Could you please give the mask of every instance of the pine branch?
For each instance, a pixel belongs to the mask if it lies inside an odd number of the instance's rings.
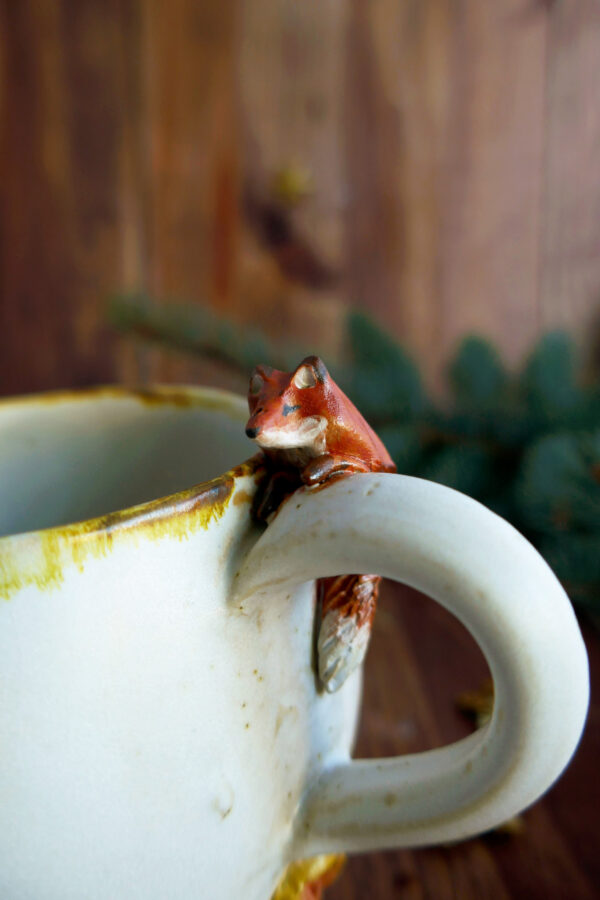
[[[350,357],[347,364],[331,374],[379,433],[401,472],[427,478],[465,492],[507,518],[533,542],[557,573],[575,603],[596,615],[600,612],[600,381],[597,372],[587,385],[582,382],[574,346],[568,336],[559,332],[543,336],[518,373],[508,372],[494,346],[480,337],[465,338],[448,369],[452,400],[442,407],[427,395],[416,363],[389,335],[364,313],[349,311],[346,324]],[[271,342],[259,331],[239,326],[201,307],[177,305],[158,306],[142,295],[116,298],[111,305],[110,320],[122,331],[149,338],[186,352],[217,357],[247,373],[260,361],[288,371],[315,349]]]
[[[157,304],[144,293],[118,295],[110,299],[107,312],[110,323],[120,331],[191,355],[204,356],[221,360],[247,374],[260,360],[269,360],[274,367],[286,370],[297,364],[298,359],[308,354],[293,344],[285,346],[271,342],[261,331],[238,324],[216,314],[204,306],[178,303]]]

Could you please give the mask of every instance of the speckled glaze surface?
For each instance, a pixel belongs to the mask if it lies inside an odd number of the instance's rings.
[[[107,389],[0,403],[0,686],[0,896],[18,900],[158,900],[166,897],[268,900],[289,863],[312,855],[454,840],[490,827],[532,802],[560,774],[577,744],[587,709],[587,661],[570,603],[546,564],[517,532],[480,505],[446,488],[393,474],[361,474],[314,493],[302,488],[264,530],[253,524],[248,511],[263,472],[259,463],[236,465],[253,451],[243,434],[246,402],[229,394],[191,389],[132,392]],[[350,756],[360,697],[359,670],[334,695],[318,691],[314,670],[314,579],[349,571],[377,572],[415,585],[440,600],[467,624],[489,659],[496,685],[496,705],[491,724],[460,744],[416,756],[353,762]]]

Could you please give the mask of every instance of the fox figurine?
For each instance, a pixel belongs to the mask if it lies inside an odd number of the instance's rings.
[[[255,501],[254,514],[259,521],[269,521],[286,497],[302,486],[318,489],[338,479],[365,472],[396,472],[396,467],[383,444],[351,402],[334,382],[319,356],[309,356],[292,372],[283,372],[261,365],[255,367],[250,380],[248,399],[250,416],[246,426],[246,434],[255,441],[265,454],[270,472]],[[380,576],[370,575],[345,575],[320,579],[316,584],[321,618],[317,641],[318,671],[320,682],[328,692],[336,691],[362,661],[366,652],[378,595]]]

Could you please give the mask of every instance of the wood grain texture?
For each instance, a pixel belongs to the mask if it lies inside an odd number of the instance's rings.
[[[540,307],[542,327],[566,327],[582,339],[592,325],[597,328],[600,305],[600,105],[598,101],[598,82],[600,75],[600,5],[592,0],[563,0],[556,8],[550,21],[548,55],[543,223],[540,265]]]
[[[207,303],[246,322],[257,321],[277,337],[292,333],[335,354],[340,350],[339,322],[348,303],[366,306],[418,355],[432,384],[439,385],[447,356],[465,331],[478,331],[498,340],[510,361],[517,361],[541,329],[567,325],[585,338],[600,309],[600,176],[597,163],[600,122],[595,90],[600,68],[600,14],[596,1],[455,0],[334,0],[297,4],[281,0],[213,4],[205,0],[175,0],[166,6],[152,0],[2,2],[1,40],[2,290],[1,326],[6,342],[4,392],[64,382],[63,369],[78,383],[119,378],[213,378],[212,370],[201,364],[176,361],[169,354],[124,349],[104,325],[104,300],[112,290],[142,289],[168,302],[172,297]],[[275,245],[247,204],[250,194],[268,216],[273,178],[291,164],[306,173],[313,189],[284,219],[292,238]],[[47,339],[26,361],[20,345],[21,331],[33,317]],[[315,265],[329,276],[314,281]]]
[[[0,194],[2,234],[0,331],[3,337],[3,392],[7,393],[64,384],[67,371],[69,382],[80,384],[115,378],[111,344],[103,319],[103,294],[109,284],[118,284],[120,273],[115,270],[119,254],[117,165],[119,120],[118,87],[111,63],[119,37],[113,8],[105,16],[106,4],[59,5],[43,1],[1,5],[2,119],[0,158],[2,185]]]
[[[105,303],[114,291],[146,291],[166,303],[181,299],[198,302],[334,356],[342,350],[341,319],[349,303],[366,308],[417,354],[431,384],[439,386],[447,355],[464,331],[480,331],[497,341],[513,363],[542,329],[566,325],[585,340],[600,312],[600,4],[595,0],[304,0],[170,0],[0,0],[0,394],[118,381],[191,381],[244,390],[245,376],[203,360],[192,360],[120,338],[106,325]],[[598,841],[600,714],[594,699],[587,731],[574,763],[554,789],[525,816],[525,832],[516,838],[484,838],[449,848],[370,855],[352,859],[341,881],[327,894],[333,900],[405,898],[589,898],[600,881],[600,846]],[[478,685],[487,668],[467,634],[438,607],[405,589],[388,587],[383,598],[367,670],[365,711],[358,751],[373,756],[424,749],[464,735],[469,727],[454,709],[455,695]],[[305,175],[310,189],[298,204],[283,208],[274,189],[276,177],[291,166]],[[600,671],[600,640],[586,631],[596,689]]]

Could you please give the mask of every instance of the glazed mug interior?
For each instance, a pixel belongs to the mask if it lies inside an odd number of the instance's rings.
[[[47,394],[3,403],[0,436],[0,537],[79,522],[159,498],[219,476],[254,453],[255,445],[243,434],[247,410],[243,399],[214,389],[168,388],[143,391],[110,388],[68,393]]]

